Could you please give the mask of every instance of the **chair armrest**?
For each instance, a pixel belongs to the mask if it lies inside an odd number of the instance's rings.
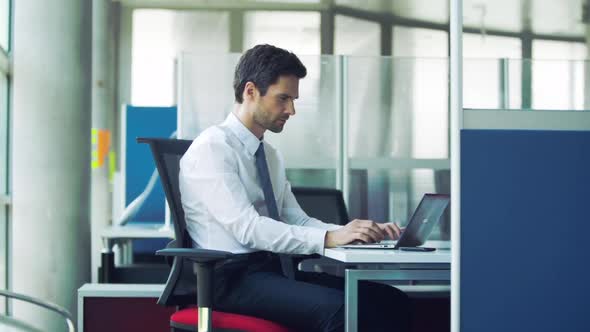
[[[156,255],[165,256],[181,257],[198,263],[212,263],[230,258],[234,254],[230,252],[213,250],[193,248],[167,248],[156,251]]]
[[[181,260],[186,259],[194,262],[194,270],[197,276],[197,303],[199,307],[212,308],[213,302],[213,272],[215,263],[219,261],[227,259],[233,256],[232,252],[193,248],[167,248],[156,251],[156,255],[169,256],[181,259]]]

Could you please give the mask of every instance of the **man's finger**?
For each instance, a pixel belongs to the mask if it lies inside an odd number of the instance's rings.
[[[386,225],[388,224],[383,224],[382,227],[382,229],[386,232],[388,237],[393,240],[395,239],[395,233]]]
[[[401,231],[402,232],[398,225],[396,223],[392,223],[391,226],[397,237],[398,239],[401,235]]]
[[[379,228],[379,231],[378,231],[373,228],[369,227],[363,227],[362,229],[361,227],[361,232],[363,232],[367,234],[372,238],[374,239],[374,242],[380,242],[384,237]]]
[[[366,234],[372,238],[373,240],[373,242],[378,242],[384,239],[384,235],[383,235],[381,230],[375,230],[374,228],[368,227],[359,227],[358,230],[360,232]]]

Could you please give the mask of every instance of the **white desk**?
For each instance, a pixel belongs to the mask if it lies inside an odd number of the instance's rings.
[[[115,244],[118,244],[120,248],[120,255],[117,262],[121,264],[127,264],[133,261],[131,242],[130,240],[135,239],[160,238],[174,238],[174,232],[172,226],[164,227],[164,223],[160,222],[148,223],[147,221],[142,223],[135,223],[122,226],[117,225],[104,228],[100,234],[103,242],[103,253],[111,253]]]
[[[450,252],[450,243],[446,241],[428,241],[424,246],[429,247],[436,247],[437,251],[429,252],[411,252],[386,249],[344,249],[340,248],[328,249],[324,250],[324,256],[346,263],[355,264],[362,264],[361,267],[346,269],[345,274],[345,320],[346,332],[356,332],[358,328],[358,281],[362,280],[415,281],[449,281],[451,257]],[[378,264],[379,269],[364,266],[371,264]]]

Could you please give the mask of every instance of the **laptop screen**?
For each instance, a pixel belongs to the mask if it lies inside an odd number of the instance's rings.
[[[425,194],[408,223],[405,230],[397,243],[396,247],[413,247],[422,245],[428,238],[433,229],[436,225],[444,212],[450,201],[450,196],[443,194]]]

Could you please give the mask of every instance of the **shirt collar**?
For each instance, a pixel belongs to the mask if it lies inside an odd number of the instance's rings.
[[[253,156],[256,152],[262,140],[260,140],[241,122],[233,112],[230,112],[225,121],[224,120],[224,125],[231,130],[242,143],[247,151]]]

